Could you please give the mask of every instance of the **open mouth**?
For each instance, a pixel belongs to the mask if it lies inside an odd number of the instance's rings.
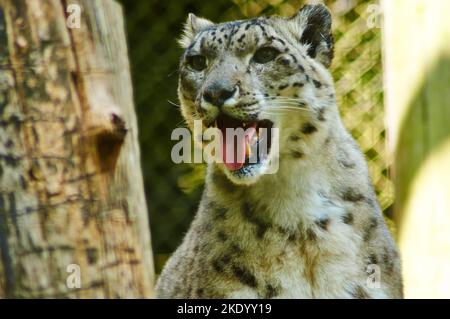
[[[256,165],[263,163],[269,154],[271,145],[271,129],[274,125],[270,120],[252,121],[243,121],[221,113],[217,118],[214,125],[221,130],[222,136],[222,160],[227,169],[234,172]]]

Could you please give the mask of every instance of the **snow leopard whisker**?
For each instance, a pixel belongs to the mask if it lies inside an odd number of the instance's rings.
[[[295,111],[299,111],[298,110],[311,112],[311,109],[307,108],[306,107],[306,106],[301,104],[301,102],[297,102],[299,103],[287,103],[267,104],[264,109],[265,110],[275,110],[275,111],[283,109],[290,109]]]
[[[278,96],[256,96],[258,99],[258,97],[263,99],[261,100],[270,101],[296,101],[303,100],[299,97],[293,98],[294,97]]]
[[[178,108],[182,108],[180,107],[182,106],[172,101],[168,100],[167,101],[169,104]]]
[[[277,104],[296,105],[302,106],[303,104],[307,104],[306,100],[302,99],[277,99],[275,100],[265,100],[266,104],[270,105]]]

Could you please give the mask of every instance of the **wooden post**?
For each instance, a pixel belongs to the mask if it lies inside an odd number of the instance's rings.
[[[85,298],[144,298],[152,296],[153,282],[153,267],[148,220],[141,173],[136,116],[134,110],[122,9],[114,0],[0,0],[0,290],[0,298],[43,298],[62,297]]]
[[[450,25],[448,17],[450,10],[450,1],[444,0],[385,0],[383,4],[385,16],[385,26],[384,30],[387,118],[390,149],[395,154],[394,163],[394,171],[396,190],[396,207],[395,214],[399,232],[399,240],[403,261],[405,288],[405,296],[411,298],[450,298],[450,100]]]

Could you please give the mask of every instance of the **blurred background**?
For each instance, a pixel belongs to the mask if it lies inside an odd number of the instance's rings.
[[[335,79],[339,105],[344,122],[365,153],[375,190],[389,226],[406,256],[406,281],[411,284],[407,296],[416,297],[425,291],[419,287],[425,283],[415,282],[415,276],[422,276],[424,282],[430,279],[422,274],[431,272],[430,267],[438,267],[442,277],[432,279],[443,290],[429,289],[427,297],[449,295],[447,268],[441,268],[450,265],[448,232],[440,233],[437,253],[442,260],[439,265],[427,263],[409,270],[408,265],[430,257],[426,246],[422,254],[414,249],[418,244],[411,240],[412,228],[424,226],[423,220],[408,222],[403,212],[409,204],[408,200],[416,174],[432,150],[416,146],[416,138],[425,144],[427,128],[434,126],[424,109],[428,103],[438,103],[434,113],[435,121],[444,122],[439,132],[439,143],[431,144],[436,147],[444,143],[449,131],[445,121],[450,119],[448,99],[435,100],[427,84],[430,65],[422,66],[417,70],[424,82],[409,86],[410,98],[398,99],[395,92],[384,93],[387,85],[404,93],[403,81],[415,75],[411,71],[417,64],[416,55],[409,59],[411,46],[406,39],[410,40],[418,52],[425,45],[414,40],[412,29],[417,30],[416,37],[428,41],[446,1],[397,0],[392,4],[363,0],[325,0],[333,15],[336,56],[331,69]],[[176,95],[178,75],[177,71],[179,58],[182,52],[177,43],[187,14],[191,12],[217,22],[271,14],[292,15],[307,1],[295,0],[182,0],[172,1],[150,0],[144,1],[120,0],[125,10],[137,112],[139,122],[143,172],[149,209],[153,245],[157,274],[168,257],[180,243],[196,211],[203,187],[204,165],[175,165],[169,156],[174,142],[169,138],[173,129],[183,125]],[[450,77],[449,73],[439,74],[433,89],[441,96],[449,96]],[[448,199],[439,209],[434,223],[448,230]],[[384,25],[381,11],[388,6],[392,12]],[[423,236],[428,239],[436,233],[433,224]],[[395,43],[402,43],[405,51],[403,56],[395,50]],[[394,184],[399,188],[400,200],[394,197]],[[404,119],[415,122],[413,127],[403,126]],[[442,162],[450,166],[450,157],[443,156]],[[410,23],[410,17],[417,15],[418,23]],[[428,25],[430,34],[424,33],[422,25]],[[419,111],[407,112],[409,104]],[[426,243],[420,236],[416,238],[422,246]],[[398,227],[403,223],[409,226],[404,230]],[[411,169],[408,159],[415,159]],[[388,59],[382,52],[391,52]],[[443,18],[442,23],[448,25],[448,19]],[[434,65],[437,72],[444,69]],[[421,128],[419,132],[413,133],[414,128]],[[429,203],[430,199],[424,198],[422,202]],[[411,35],[406,38],[400,31]],[[442,63],[449,63],[446,57]],[[440,176],[448,176],[445,171]]]

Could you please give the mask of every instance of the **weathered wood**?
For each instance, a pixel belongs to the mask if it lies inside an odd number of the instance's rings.
[[[153,285],[153,265],[146,205],[141,174],[136,118],[134,110],[122,11],[120,6],[112,0],[0,0],[0,261],[0,298],[23,297],[122,298],[151,297]],[[71,4],[78,4],[82,10],[80,28],[67,28],[67,7]],[[81,288],[71,288],[67,284],[71,263],[80,266]]]
[[[384,30],[387,116],[389,145],[395,156],[394,160],[395,166],[396,205],[395,214],[399,232],[399,241],[403,259],[405,288],[405,296],[412,298],[448,298],[450,294],[450,233],[450,64],[450,26],[447,15],[450,11],[450,2],[446,0],[399,0],[393,1],[385,0],[383,4],[385,15],[385,26]]]

